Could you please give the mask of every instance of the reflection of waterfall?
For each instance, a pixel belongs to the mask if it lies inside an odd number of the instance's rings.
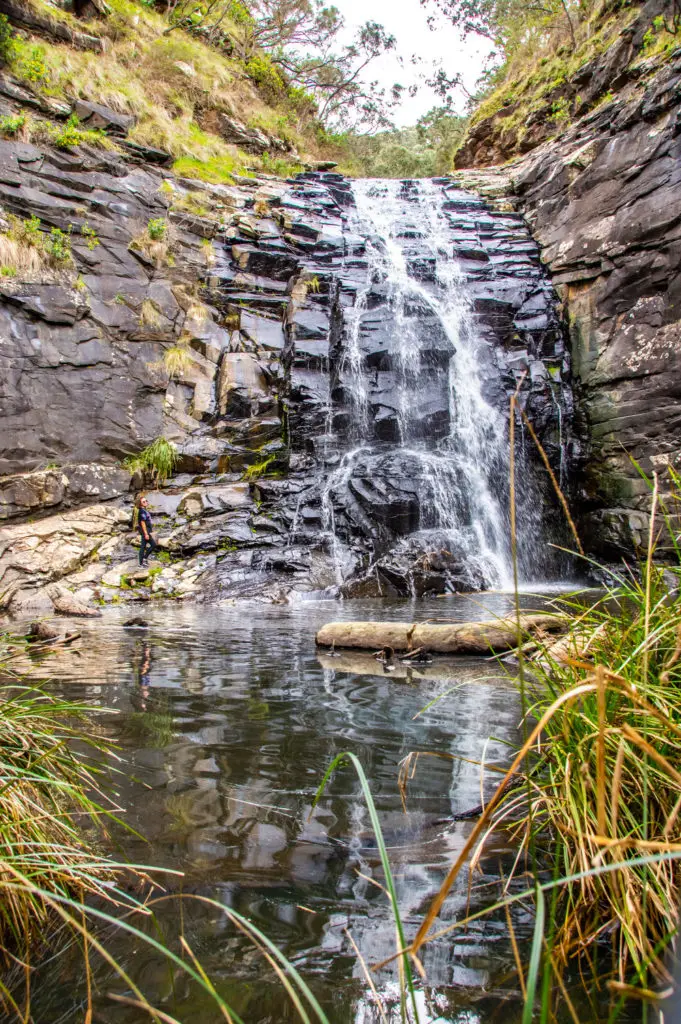
[[[363,181],[355,183],[356,215],[355,231],[367,238],[367,284],[345,316],[345,342],[337,392],[354,412],[347,433],[357,446],[327,483],[326,495],[345,484],[371,513],[371,504],[385,508],[386,521],[393,531],[409,537],[410,549],[429,559],[433,551],[463,562],[473,583],[506,586],[511,578],[507,516],[503,501],[509,473],[505,418],[483,396],[483,367],[489,357],[466,296],[465,279],[454,256],[446,192],[434,182]],[[325,526],[331,525],[327,510]]]

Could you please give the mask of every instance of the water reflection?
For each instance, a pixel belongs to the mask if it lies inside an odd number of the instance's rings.
[[[113,608],[99,623],[85,623],[77,656],[60,650],[33,671],[50,673],[60,691],[118,709],[117,717],[102,716],[99,724],[122,746],[127,765],[115,784],[131,825],[150,841],[118,836],[130,861],[161,864],[185,872],[184,881],[168,880],[168,889],[204,894],[247,915],[282,948],[311,983],[334,1024],[368,1024],[380,1019],[348,934],[372,964],[395,952],[395,934],[380,883],[379,858],[356,777],[349,768],[337,772],[316,809],[311,805],[325,768],[337,753],[351,749],[364,765],[388,842],[406,928],[411,935],[471,828],[470,822],[434,823],[478,804],[494,785],[494,777],[471,762],[507,763],[509,745],[516,745],[519,712],[516,688],[495,661],[454,659],[384,675],[380,665],[361,653],[332,658],[315,652],[313,632],[330,618],[416,617],[413,604],[348,603],[230,609],[158,607],[145,613],[150,628],[136,631],[123,626],[126,615]],[[520,1017],[504,920],[496,915],[426,949],[427,987],[421,997],[430,1007],[423,1020],[478,1022]],[[298,1019],[255,949],[213,909],[185,903],[181,927],[220,990],[249,1024]],[[114,936],[110,942],[135,981],[169,1012],[189,1024],[204,1024],[221,1019],[187,980],[175,981],[152,951],[138,950]],[[463,876],[443,908],[442,919],[449,922],[494,896],[500,872],[514,855],[503,835],[490,839],[470,892]],[[77,1019],[83,994],[73,983],[73,964],[63,957],[40,987],[41,1021]],[[481,600],[490,617],[507,611],[504,595],[476,596],[474,606],[463,600],[419,604],[418,617],[481,618]],[[413,749],[457,756],[422,758],[408,788],[408,812],[402,810],[397,783],[399,763]],[[113,1005],[102,997],[99,1019],[114,1023],[147,1019],[138,1011]],[[180,933],[180,916],[176,904],[162,904],[158,917],[170,939]],[[391,967],[376,977],[389,1006],[394,1007],[396,975]],[[123,988],[102,966],[99,981],[101,992]],[[519,910],[515,922],[521,940],[531,923]]]

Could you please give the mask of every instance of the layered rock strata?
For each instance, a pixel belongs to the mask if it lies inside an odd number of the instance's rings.
[[[58,581],[89,603],[156,597],[217,599],[259,595],[270,600],[338,586],[336,539],[351,553],[350,575],[361,576],[410,529],[404,517],[405,477],[400,471],[377,488],[375,480],[361,480],[335,499],[336,533],[324,521],[325,482],[342,456],[344,427],[353,406],[342,388],[347,319],[360,287],[367,286],[366,241],[347,227],[353,200],[351,185],[338,174],[310,172],[291,182],[262,177],[223,186],[180,180],[128,150],[70,149],[5,141],[0,144],[0,195],[5,217],[3,264],[14,259],[13,271],[0,276],[0,357],[2,364],[0,467],[0,513],[7,523],[0,533],[0,602],[4,608],[52,607]],[[442,181],[437,186],[447,191],[451,232],[493,360],[487,387],[501,408],[523,376],[528,407],[557,465],[561,450],[560,419],[568,363],[552,296],[533,243],[517,215],[491,213],[482,201]],[[179,458],[174,477],[149,496],[166,553],[149,571],[138,569],[129,529],[132,490],[144,481],[126,461],[161,436],[176,446]],[[365,333],[363,357],[371,382],[376,440],[388,440],[391,415],[379,351],[390,330],[376,321]],[[55,229],[68,238],[70,257],[32,261],[8,242],[21,224],[37,216],[43,236]],[[446,430],[446,358],[424,405],[424,431]],[[383,592],[405,592],[409,560],[383,574]],[[424,569],[420,590],[439,590],[452,574],[448,565]]]
[[[563,303],[569,329],[577,412],[576,426],[584,447],[576,497],[584,544],[604,557],[630,557],[647,546],[651,487],[641,474],[658,473],[663,496],[670,486],[668,467],[679,469],[681,452],[681,47],[662,59],[634,60],[641,37],[656,10],[647,5],[636,22],[638,37],[630,32],[607,61],[617,60],[618,93],[557,137],[501,167],[460,170],[458,180],[501,206],[518,211],[526,218]],[[484,129],[479,126],[460,160],[485,165],[497,152],[483,143]]]

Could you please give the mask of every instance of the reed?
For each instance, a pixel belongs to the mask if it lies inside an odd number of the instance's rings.
[[[524,896],[535,899],[535,934],[525,976],[519,968],[526,1001],[523,1022],[529,1024],[538,1003],[542,1021],[555,1020],[559,1006],[570,1005],[565,968],[577,964],[587,992],[607,984],[611,994],[610,1020],[616,1020],[626,998],[655,1003],[670,992],[670,964],[678,923],[681,871],[681,558],[676,530],[680,478],[671,472],[664,500],[656,477],[649,481],[652,494],[647,552],[639,569],[609,573],[609,585],[591,602],[584,593],[563,602],[575,620],[569,637],[518,646],[527,703],[525,740],[432,903],[408,951],[415,958],[424,944],[468,923],[470,917],[446,929],[436,929],[439,911],[460,872],[476,860],[483,837],[494,827],[508,829],[521,848],[534,853],[529,861],[516,860],[535,880]],[[488,913],[516,900],[509,897],[483,912]],[[664,543],[665,562],[656,561],[658,544]]]

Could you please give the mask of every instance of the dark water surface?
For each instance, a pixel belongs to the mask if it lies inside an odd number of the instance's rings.
[[[244,604],[233,608],[143,606],[138,612],[150,621],[148,631],[123,628],[131,609],[110,609],[101,620],[83,623],[78,652],[63,650],[45,660],[40,669],[60,692],[117,710],[118,716],[96,716],[101,727],[120,744],[123,763],[115,784],[129,821],[149,842],[122,835],[119,857],[181,870],[186,877],[167,881],[168,889],[206,895],[247,915],[287,954],[310,984],[334,1024],[369,1024],[381,1019],[349,936],[370,965],[395,952],[395,931],[384,893],[371,880],[383,878],[367,811],[352,767],[338,769],[315,811],[312,800],[327,766],[338,752],[354,751],[364,766],[388,842],[405,926],[411,935],[472,826],[469,822],[434,824],[435,820],[475,806],[494,787],[494,774],[460,758],[502,766],[518,739],[519,699],[516,685],[494,661],[464,658],[443,660],[424,669],[387,675],[370,656],[359,653],[332,657],[315,651],[314,632],[322,623],[339,618],[454,619],[494,617],[510,610],[506,595],[491,594],[417,602],[319,602],[277,607]],[[519,1020],[521,1011],[504,917],[497,913],[426,947],[422,1021],[467,1024]],[[299,1020],[278,982],[253,946],[213,908],[178,901],[159,907],[159,920],[170,943],[182,930],[217,987],[249,1024]],[[187,1024],[209,1024],[223,1019],[200,991],[178,975],[174,980],[154,951],[112,935],[107,943],[137,984],[159,1006]],[[34,1010],[39,1022],[82,1020],[85,991],[76,962],[66,954],[41,973]],[[488,839],[470,897],[474,910],[496,899],[500,872],[508,873],[516,853],[502,834]],[[401,759],[416,749],[458,758],[421,757],[408,788],[407,814],[402,809],[397,780]],[[396,971],[389,967],[374,976],[390,1022],[398,1020]],[[140,1011],[99,999],[96,1020],[126,1024],[149,1019]],[[469,894],[463,874],[440,914],[443,923],[463,916]],[[97,972],[100,992],[126,990],[104,966]],[[514,917],[520,941],[531,930],[532,920],[521,908]],[[426,711],[421,710],[440,694],[446,695]],[[524,605],[536,608],[541,602],[527,597]]]

